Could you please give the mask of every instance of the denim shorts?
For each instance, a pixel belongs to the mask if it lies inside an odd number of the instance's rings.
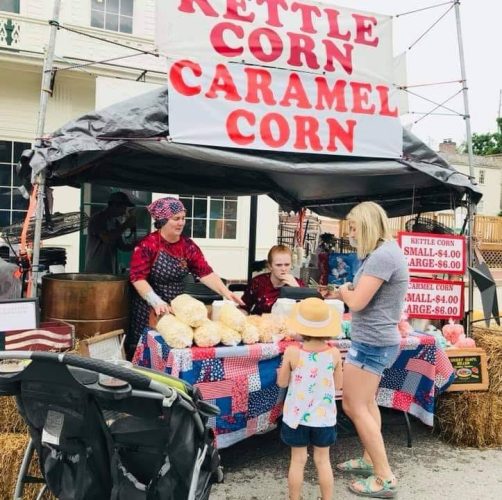
[[[390,367],[396,360],[400,351],[400,344],[389,346],[376,346],[352,341],[351,346],[349,349],[345,358],[345,363],[348,363],[375,374],[381,377],[385,369]]]
[[[336,426],[324,427],[311,427],[300,425],[295,429],[292,428],[283,422],[281,426],[281,430],[280,435],[283,442],[290,447],[304,447],[311,445],[318,447],[328,447],[334,444],[336,440]]]

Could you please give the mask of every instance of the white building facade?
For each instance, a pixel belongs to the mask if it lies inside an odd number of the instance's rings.
[[[496,216],[502,211],[502,157],[498,156],[480,156],[474,155],[473,160],[473,167],[475,180],[479,189],[484,194],[477,208],[478,215]],[[468,155],[464,153],[458,153],[457,148],[455,143],[449,140],[446,140],[439,145],[439,153],[443,157],[454,167],[460,172],[468,176],[469,174],[469,162]]]
[[[155,19],[155,0],[62,0],[54,63],[57,69],[48,106],[45,128],[45,136],[78,116],[166,83],[165,60],[149,53],[143,54],[136,49],[154,53]],[[39,108],[41,79],[45,50],[49,37],[49,22],[53,9],[53,0],[0,0],[0,157],[0,228],[23,220],[28,202],[18,193],[15,166],[23,149],[28,147],[34,142]],[[229,279],[244,279],[247,273],[247,262],[250,202],[248,197],[184,197],[183,201],[190,206],[187,230],[200,246],[216,272]],[[86,186],[82,190],[69,187],[56,188],[54,194],[54,211],[63,213],[84,210],[90,215],[104,206],[110,189]],[[266,196],[260,196],[256,258],[263,258],[277,239],[278,206]],[[64,247],[67,252],[67,272],[82,271],[85,231],[43,241],[44,246]],[[145,233],[151,224],[144,206],[162,194],[135,192],[128,193],[135,197],[140,207],[138,215]],[[102,38],[115,43],[106,43]]]

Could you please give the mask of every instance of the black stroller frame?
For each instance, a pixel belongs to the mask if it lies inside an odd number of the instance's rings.
[[[0,395],[15,395],[19,411],[28,425],[31,438],[24,455],[14,494],[14,500],[22,500],[25,483],[45,482],[37,498],[42,498],[46,487],[60,500],[207,500],[213,483],[223,480],[219,455],[213,444],[213,433],[207,424],[208,418],[219,413],[218,408],[202,400],[197,389],[176,378],[140,367],[126,368],[108,362],[67,354],[20,351],[0,351],[0,360],[17,360],[12,372],[0,371]],[[28,470],[35,450],[38,457],[42,479],[29,477]],[[114,378],[115,386],[111,388],[100,381],[100,375]]]

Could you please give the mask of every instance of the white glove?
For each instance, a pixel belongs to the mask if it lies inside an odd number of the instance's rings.
[[[164,301],[151,289],[144,297],[144,299],[150,306],[154,308],[158,306],[164,305],[168,304]]]

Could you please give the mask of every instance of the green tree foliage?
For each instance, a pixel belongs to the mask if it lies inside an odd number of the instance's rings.
[[[497,118],[497,125],[498,131],[493,133],[481,133],[483,134],[474,133],[472,137],[473,154],[483,156],[495,154],[502,154],[502,118]],[[468,152],[466,147],[464,152]]]

